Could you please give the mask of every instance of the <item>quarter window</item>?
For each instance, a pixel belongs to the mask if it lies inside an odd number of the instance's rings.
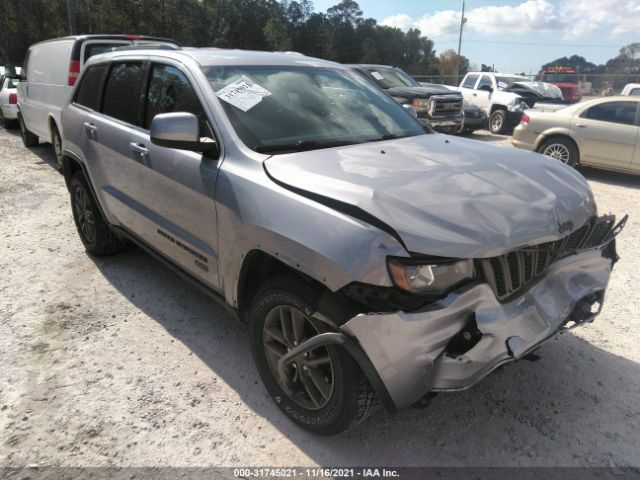
[[[140,94],[144,73],[144,69],[142,63],[115,63],[111,68],[106,84],[103,102],[102,112],[107,115],[131,124],[137,125],[140,99]]]
[[[474,88],[476,82],[479,76],[471,74],[472,75],[467,75],[467,76],[464,81],[462,86],[465,88]]]
[[[640,88],[635,88],[631,90],[629,94],[631,96],[640,96]]]
[[[638,103],[634,102],[608,102],[594,106],[585,111],[581,116],[584,118],[601,121],[629,125],[634,125]]]
[[[78,104],[96,111],[99,110],[103,81],[108,69],[108,64],[102,64],[100,65],[90,66],[83,75],[81,82],[75,92],[74,102]]]
[[[211,136],[207,133],[206,116],[199,100],[192,86],[184,74],[174,66],[157,64],[153,66],[147,96],[146,109],[144,125],[149,130],[153,116],[164,113],[177,112],[185,112],[194,114],[199,119],[201,136]]]

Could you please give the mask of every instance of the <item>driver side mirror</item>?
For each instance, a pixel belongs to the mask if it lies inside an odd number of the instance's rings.
[[[484,84],[486,85],[481,85],[479,88],[479,90],[486,91],[490,93],[494,92],[493,91],[493,88],[489,85]]]
[[[219,152],[217,143],[214,139],[206,137],[202,138],[199,135],[199,122],[196,116],[190,113],[184,112],[175,112],[171,113],[158,114],[153,118],[150,129],[150,138],[152,143],[156,145],[168,148],[179,149],[197,152],[210,153],[216,156]]]

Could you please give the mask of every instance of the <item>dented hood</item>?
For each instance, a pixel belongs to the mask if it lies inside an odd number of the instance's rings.
[[[596,213],[593,196],[585,180],[578,172],[556,160],[521,150],[488,145],[478,141],[436,134],[427,134],[408,138],[272,156],[265,161],[265,169],[274,180],[286,187],[313,194],[317,201],[333,205],[332,200],[355,206],[390,226],[395,230],[410,252],[449,257],[476,258],[496,256],[514,248],[558,239],[565,236],[559,232],[559,224],[571,220],[576,229]]]
[[[516,82],[511,86],[519,86],[543,98],[554,99],[561,99],[563,98],[561,89],[556,85],[544,82]]]

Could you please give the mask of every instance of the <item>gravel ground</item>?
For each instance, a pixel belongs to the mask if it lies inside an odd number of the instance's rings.
[[[539,349],[540,360],[509,364],[466,392],[438,395],[424,408],[412,408],[391,415],[380,411],[365,424],[341,437],[325,438],[310,435],[293,426],[272,403],[259,380],[251,358],[246,332],[212,301],[134,247],[111,258],[90,258],[84,251],[74,229],[63,178],[52,168],[53,157],[49,145],[26,150],[16,132],[0,130],[0,293],[0,466],[50,465],[73,466],[255,466],[311,465],[400,466],[624,466],[640,464],[640,314],[637,289],[640,284],[640,178],[592,170],[584,171],[593,188],[601,212],[629,213],[631,218],[618,243],[622,259],[616,267],[603,312],[595,323],[556,338]],[[508,146],[508,139],[481,133],[474,138]]]

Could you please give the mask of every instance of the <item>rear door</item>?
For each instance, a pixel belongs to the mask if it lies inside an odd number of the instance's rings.
[[[97,193],[101,198],[102,203],[106,205],[112,223],[119,224],[130,230],[135,229],[135,216],[131,214],[135,209],[143,193],[140,187],[141,175],[137,164],[131,158],[130,146],[132,129],[139,126],[142,107],[142,98],[143,84],[146,77],[147,63],[138,59],[134,60],[124,60],[118,59],[110,64],[104,87],[100,111],[88,113],[81,127],[93,150],[91,155],[88,159]]]
[[[637,120],[638,102],[630,101],[609,101],[592,106],[573,117],[571,128],[577,139],[580,147],[581,161],[586,163],[625,169],[629,169],[635,153],[639,130]]]
[[[152,120],[155,115],[171,112],[186,112],[195,114],[200,121],[200,137],[213,137],[211,124],[202,105],[204,97],[187,71],[182,69],[179,64],[159,63],[151,63],[150,68],[142,127],[133,131],[130,146],[130,160],[136,164],[140,171],[138,187],[143,194],[136,199],[140,203],[135,229],[139,236],[188,272],[213,288],[218,288],[217,265],[217,236],[214,192],[218,170],[218,160],[200,153],[161,147],[151,143],[149,133]]]

